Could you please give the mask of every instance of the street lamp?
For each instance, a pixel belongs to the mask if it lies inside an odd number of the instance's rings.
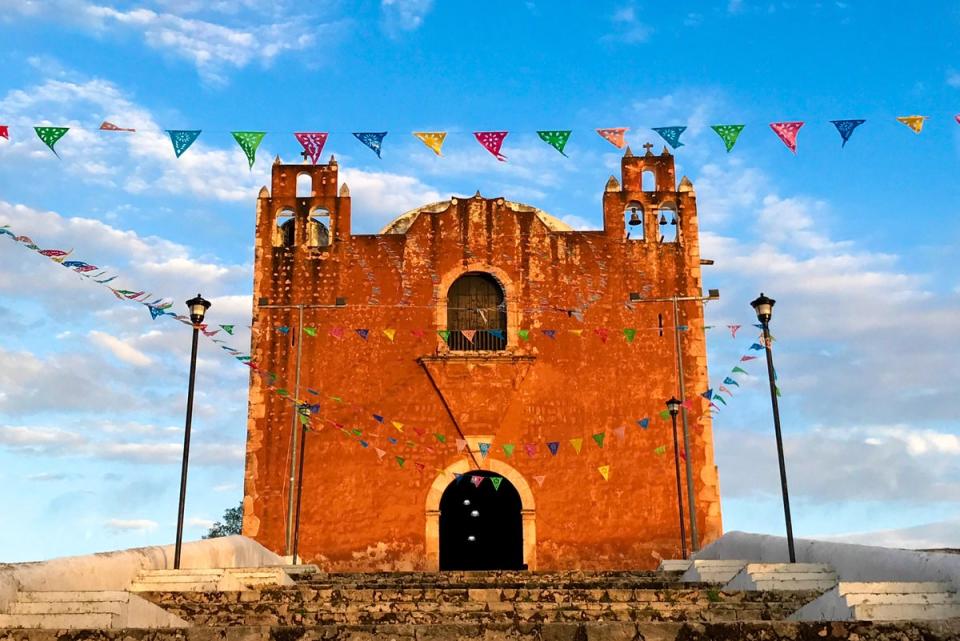
[[[672,421],[674,450],[679,514],[680,532],[682,555],[683,560],[687,558],[686,536],[684,518],[681,478],[679,459],[679,450],[677,428],[677,417],[682,406],[681,401],[672,396],[666,403]]]
[[[194,390],[199,331],[203,322],[207,309],[212,305],[198,293],[196,297],[186,301],[193,326],[191,355],[187,402],[180,488],[174,562],[174,570],[180,569],[180,565],[187,477]]]
[[[796,563],[794,543],[783,448],[772,353],[772,342],[769,330],[769,322],[771,318],[775,300],[767,297],[761,292],[760,296],[751,303],[762,326],[763,340],[766,357],[777,448],[780,475],[784,508],[789,556],[790,563]]]

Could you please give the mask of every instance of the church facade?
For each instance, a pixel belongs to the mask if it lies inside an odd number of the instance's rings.
[[[680,557],[680,529],[671,420],[662,416],[666,400],[683,392],[690,450],[681,452],[684,511],[689,509],[686,465],[692,472],[698,540],[703,545],[721,535],[719,480],[713,458],[711,423],[701,393],[708,387],[696,197],[689,179],[676,180],[672,155],[647,153],[623,156],[620,181],[611,176],[602,194],[603,230],[577,232],[540,209],[500,198],[456,197],[402,214],[377,234],[352,234],[350,189],[339,182],[337,161],[316,165],[274,164],[271,189],[263,188],[257,201],[253,329],[243,533],[282,555],[297,547],[301,559],[331,571],[527,568],[532,570],[653,568],[660,558]]]

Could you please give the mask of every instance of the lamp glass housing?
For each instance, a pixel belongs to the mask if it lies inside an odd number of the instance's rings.
[[[191,321],[195,324],[199,324],[203,322],[207,309],[211,306],[210,302],[202,298],[203,297],[199,294],[195,298],[185,301],[189,309]]]
[[[772,316],[772,310],[776,301],[768,297],[761,293],[758,298],[751,302],[751,306],[755,309],[758,319],[764,322],[768,322]]]
[[[676,416],[679,412],[682,404],[679,400],[672,396],[666,403],[668,410],[670,414]]]

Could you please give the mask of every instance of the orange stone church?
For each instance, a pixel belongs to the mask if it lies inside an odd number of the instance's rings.
[[[484,569],[646,569],[682,553],[671,420],[661,417],[667,398],[684,396],[690,448],[681,457],[684,511],[689,509],[685,465],[691,466],[700,546],[721,535],[719,484],[713,453],[711,422],[700,394],[708,387],[696,197],[690,180],[677,181],[670,152],[654,154],[648,144],[644,155],[624,154],[620,180],[611,177],[602,191],[603,230],[578,232],[542,210],[500,197],[455,197],[400,214],[377,234],[352,234],[350,189],[338,181],[338,163],[291,165],[274,162],[271,189],[263,188],[257,200],[253,328],[243,532],[277,553],[290,555],[295,538],[300,558],[329,571]],[[689,514],[685,516],[688,549],[692,546]]]

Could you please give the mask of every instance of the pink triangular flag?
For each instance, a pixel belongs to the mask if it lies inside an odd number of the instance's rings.
[[[960,124],[960,114],[956,114],[958,115],[955,115],[955,119],[958,124]]]
[[[770,123],[771,128],[781,140],[795,155],[797,151],[797,136],[800,129],[805,123],[801,121],[796,121],[792,122],[784,122]]]
[[[417,338],[423,338],[425,334],[424,330],[422,329],[412,329],[410,334]]]
[[[622,127],[618,128],[596,129],[597,133],[606,140],[618,148],[623,148],[625,144],[625,140],[624,138],[625,132],[630,129],[626,127]]]
[[[465,339],[469,342],[472,343],[476,333],[476,330],[460,330]]]
[[[456,439],[456,443],[457,451],[461,452],[465,450],[467,446],[467,441],[463,439]]]
[[[539,476],[535,476],[533,477],[534,479],[537,483],[539,487],[542,487],[543,483],[545,479],[545,476],[541,475]]]
[[[329,330],[330,335],[336,338],[342,338],[344,334],[344,329],[340,327],[334,327]]]
[[[483,481],[484,477],[480,476],[471,476],[471,483],[473,483],[475,487],[479,488],[479,487]]]
[[[131,132],[135,132],[136,130],[132,128],[122,128],[108,121],[103,121],[99,128],[100,130],[107,131]]]
[[[741,325],[737,324],[739,325],[730,325],[726,326],[730,329],[732,337],[733,338],[737,337],[736,336],[737,331],[741,328]]]
[[[0,137],[7,139],[9,139],[9,131],[8,126],[4,125],[0,125]]]
[[[625,426],[619,426],[613,430],[613,434],[619,439],[621,439],[625,438],[625,430],[626,430]]]
[[[501,154],[500,151],[503,141],[508,134],[508,131],[489,131],[485,132],[474,132],[474,135],[479,143],[491,153],[495,157],[500,161],[505,161],[506,157]]]
[[[386,454],[386,451],[383,450],[379,448],[375,448],[375,451],[378,457],[378,460],[382,460]]]
[[[305,150],[301,153],[305,161],[308,157],[313,164],[317,164],[328,136],[328,132],[295,132],[295,136]]]
[[[532,443],[528,443],[524,445],[524,448],[529,457],[536,457],[536,444]]]

